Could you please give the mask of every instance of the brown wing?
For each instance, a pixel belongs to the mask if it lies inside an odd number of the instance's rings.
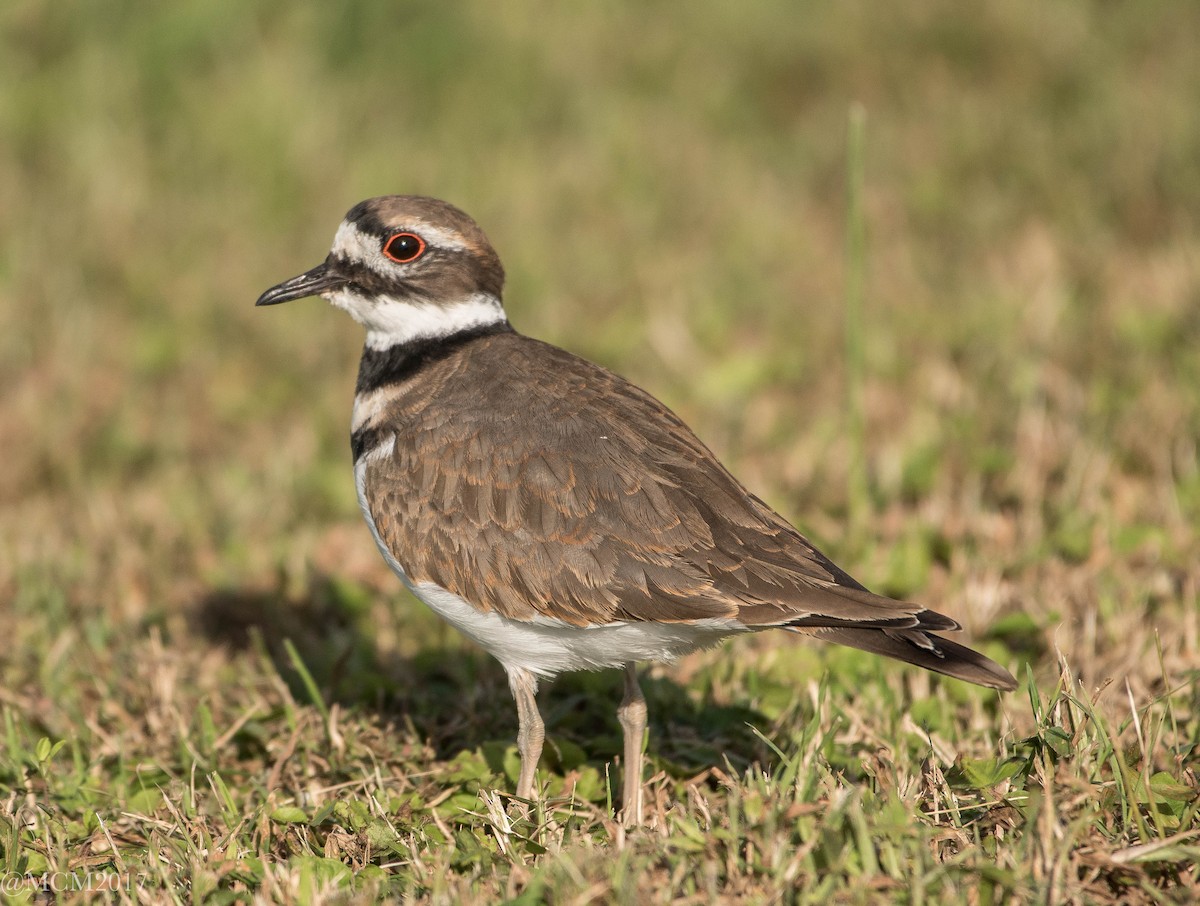
[[[366,496],[381,537],[414,582],[432,581],[478,607],[520,620],[546,615],[579,625],[625,620],[686,621],[733,617],[749,627],[781,626],[902,660],[972,682],[1003,689],[1016,686],[1008,672],[981,655],[929,632],[959,627],[952,619],[914,605],[874,595],[837,567],[772,510],[740,486],[680,419],[643,391],[607,371],[555,348],[515,334],[498,334],[424,367],[419,378],[387,388],[393,397],[370,426],[375,437],[394,436],[393,455],[370,461],[366,477]]]
[[[468,351],[430,365],[418,381],[397,385],[377,427],[395,430],[394,453],[367,466],[366,494],[379,533],[414,582],[433,581],[482,609],[523,620],[545,613],[578,625],[624,620],[687,621],[709,618],[734,618],[750,626],[782,625],[811,629],[854,626],[900,630],[958,628],[953,619],[870,593],[815,549],[805,538],[735,480],[677,416],[647,394],[608,371],[551,346],[513,333],[473,342]]]

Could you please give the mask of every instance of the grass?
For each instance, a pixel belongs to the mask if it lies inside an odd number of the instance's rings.
[[[969,11],[945,0],[888,5],[703,4],[691,7],[490,5],[122,3],[91,19],[67,5],[13,0],[0,16],[0,627],[0,896],[29,902],[28,880],[46,876],[75,901],[648,902],[1189,903],[1200,888],[1200,566],[1200,220],[1200,128],[1194,114],[1196,8],[1152,0],[1132,6],[1007,0]],[[255,312],[257,293],[321,259],[338,218],[360,197],[397,190],[447,196],[481,220],[509,267],[508,309],[518,327],[614,367],[669,402],[745,481],[869,585],[955,615],[979,645],[1022,678],[1021,691],[1003,698],[851,652],[758,635],[648,671],[650,829],[626,834],[614,822],[617,675],[563,676],[546,695],[545,801],[526,819],[505,798],[515,785],[515,716],[500,668],[398,590],[355,511],[346,434],[359,328],[317,302]],[[848,150],[847,116],[865,110],[861,148]],[[857,172],[862,201],[848,207],[845,188]],[[850,386],[861,386],[861,415],[845,407]],[[861,280],[861,316],[842,304]]]

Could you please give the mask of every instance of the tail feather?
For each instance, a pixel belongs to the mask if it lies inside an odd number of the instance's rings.
[[[1018,682],[1006,669],[978,652],[937,635],[916,630],[889,630],[854,628],[837,628],[816,631],[811,634],[817,638],[899,660],[939,673],[979,685],[1006,691],[1016,688]]]

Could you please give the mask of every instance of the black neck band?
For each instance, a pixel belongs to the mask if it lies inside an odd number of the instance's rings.
[[[497,322],[468,329],[443,337],[420,338],[381,349],[364,346],[355,389],[356,395],[368,393],[381,387],[405,381],[429,364],[443,358],[462,346],[480,338],[514,331],[506,319]]]

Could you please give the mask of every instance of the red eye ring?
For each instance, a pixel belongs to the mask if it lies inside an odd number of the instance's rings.
[[[382,250],[385,256],[397,263],[404,264],[412,262],[425,253],[426,249],[426,243],[421,237],[414,233],[408,232],[402,232],[393,235],[387,239]]]

